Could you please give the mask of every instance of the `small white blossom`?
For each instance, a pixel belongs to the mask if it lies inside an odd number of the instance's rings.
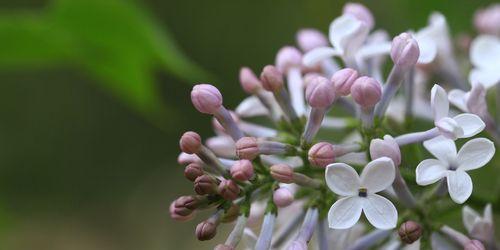
[[[474,238],[486,242],[491,243],[494,239],[494,229],[492,208],[491,204],[485,205],[484,211],[482,216],[474,210],[468,206],[463,206],[462,213],[463,223],[469,235]]]
[[[447,180],[448,191],[453,201],[459,204],[464,203],[471,195],[473,188],[472,180],[466,171],[477,169],[482,167],[490,161],[495,152],[494,144],[490,140],[483,138],[479,138],[473,139],[464,144],[458,153],[454,141],[443,137],[438,137],[424,142],[424,147],[438,159],[426,159],[419,164],[416,169],[416,183],[422,186],[432,184],[443,178]]]
[[[474,84],[471,90],[467,92],[458,89],[454,89],[449,92],[448,97],[449,101],[461,111],[475,114],[483,118],[484,117],[488,116],[488,108],[486,100],[486,90],[482,84]]]
[[[334,229],[346,229],[351,227],[357,223],[363,211],[370,223],[375,227],[381,229],[390,229],[396,227],[398,215],[396,208],[388,199],[375,193],[377,193],[390,187],[395,177],[395,167],[393,161],[387,157],[383,157],[372,161],[365,166],[360,177],[357,173],[351,166],[343,163],[335,163],[328,166],[325,173],[326,183],[331,190],[342,197],[333,204],[329,211],[328,216],[329,226]]]
[[[487,89],[491,87],[500,82],[500,39],[497,37],[489,35],[482,35],[473,40],[471,45],[470,52],[470,60],[474,67],[469,74],[469,81],[473,84],[481,84]]]
[[[450,39],[449,35],[449,31],[446,19],[440,12],[436,12],[431,14],[429,18],[429,24],[425,27],[420,30],[415,34],[415,38],[419,44],[420,54],[418,62],[420,64],[427,64],[433,62],[437,58],[444,58],[449,57],[452,53],[452,48]]]

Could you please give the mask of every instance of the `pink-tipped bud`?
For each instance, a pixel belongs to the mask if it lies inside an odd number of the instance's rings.
[[[353,84],[351,88],[351,95],[356,103],[365,108],[370,108],[376,105],[381,99],[382,91],[381,85],[378,81],[373,78],[368,77],[364,76],[357,79]]]
[[[283,74],[274,66],[272,65],[268,65],[266,66],[265,66],[262,72],[260,77],[262,82],[263,87],[268,91],[275,92],[279,90],[283,87],[284,82],[283,78]]]
[[[247,160],[239,160],[234,163],[230,170],[231,176],[235,179],[239,181],[246,181],[252,178],[254,174],[254,170],[251,161]]]
[[[307,52],[313,49],[320,47],[325,47],[329,45],[328,39],[326,37],[323,33],[315,29],[302,29],[297,33],[296,38],[299,48],[305,52]]]
[[[374,19],[372,14],[370,10],[363,5],[358,3],[346,3],[343,8],[343,14],[349,14],[353,16],[357,19],[362,22],[371,30],[374,26]]]
[[[177,213],[176,204],[175,206],[176,201],[174,201],[170,204],[169,209],[169,213],[171,218],[178,221],[186,221],[190,220],[194,217],[195,213],[194,211],[193,211],[187,215],[182,215]]]
[[[272,178],[279,182],[284,183],[292,183],[293,181],[293,176],[294,172],[292,168],[288,165],[284,164],[277,164],[272,166],[271,165],[270,171]]]
[[[307,87],[316,77],[321,76],[322,76],[321,74],[314,72],[310,72],[312,73],[306,73],[303,78],[304,89],[305,87],[307,90]]]
[[[404,68],[408,68],[412,67],[417,63],[420,53],[419,47],[417,41],[408,33],[402,33],[395,37],[392,42],[390,55],[394,63],[400,67]]]
[[[421,226],[417,223],[413,221],[408,221],[406,222],[402,223],[398,231],[401,241],[407,244],[411,244],[419,239],[422,235],[422,230]]]
[[[212,239],[216,234],[217,232],[217,227],[216,223],[215,223],[209,219],[198,224],[196,228],[196,236],[200,241],[204,241]]]
[[[282,72],[288,72],[289,69],[295,67],[300,67],[302,63],[302,54],[297,48],[290,46],[285,46],[278,51],[275,62],[277,69],[281,71]]]
[[[203,169],[203,168],[200,163],[194,162],[185,167],[184,174],[184,176],[189,180],[194,182],[198,177],[204,174]]]
[[[174,213],[182,216],[186,216],[190,215],[193,211],[194,210],[187,207],[186,208],[186,204],[191,203],[195,200],[194,199],[192,196],[182,196],[180,197],[174,201]]]
[[[276,189],[273,194],[273,202],[279,207],[284,207],[288,206],[294,201],[294,197],[290,190],[284,187],[279,187],[281,188]]]
[[[341,96],[346,96],[350,94],[351,92],[351,88],[353,84],[358,77],[359,75],[357,71],[353,69],[349,68],[345,68],[340,70],[333,74],[331,80],[334,86],[336,93],[336,95]]]
[[[177,160],[177,162],[181,165],[186,165],[194,162],[198,163],[202,163],[201,159],[196,155],[194,154],[190,154],[183,152],[181,152],[178,157]]]
[[[194,189],[197,194],[202,195],[209,194],[213,194],[217,193],[217,185],[216,180],[212,177],[208,175],[200,175],[202,176],[197,177],[194,182]]]
[[[218,192],[224,199],[229,200],[234,200],[239,197],[240,190],[239,186],[232,180],[222,180],[218,187]]]
[[[474,16],[474,24],[477,30],[481,33],[493,35],[500,36],[500,4],[496,3],[491,5],[485,9],[481,9],[476,12]]]
[[[395,166],[399,166],[401,163],[401,154],[399,146],[395,140],[389,135],[385,135],[383,139],[373,139],[370,144],[370,153],[372,160],[383,157],[387,157],[390,158],[394,162]]]
[[[319,142],[311,147],[308,153],[308,158],[311,164],[317,166],[321,167],[325,167],[329,164],[333,163],[335,160],[335,152],[334,147],[332,144],[325,142]]]
[[[240,70],[239,77],[240,83],[244,91],[249,94],[253,94],[257,92],[262,86],[261,82],[250,68],[246,67],[242,67]]]
[[[181,150],[186,153],[191,154],[197,153],[200,149],[202,145],[201,142],[201,138],[198,133],[191,131],[189,131],[184,133],[181,137],[179,145]]]
[[[191,92],[191,99],[193,104],[198,111],[202,113],[209,114],[214,114],[219,110],[222,105],[223,100],[221,94],[217,88],[212,85],[208,84],[199,84],[194,86]]]
[[[236,144],[236,152],[237,156],[241,159],[253,160],[254,159],[258,156],[259,152],[259,150],[257,140],[255,137],[243,137],[237,141]]]
[[[471,240],[464,244],[464,250],[485,250],[485,247],[480,241],[476,240]]]
[[[235,250],[235,248],[231,246],[223,244],[221,244],[217,245],[214,249],[215,250]]]
[[[307,86],[305,96],[306,94],[306,99],[310,106],[316,108],[325,108],[331,105],[335,98],[335,90],[333,84],[326,78],[319,76],[317,76],[311,79]]]

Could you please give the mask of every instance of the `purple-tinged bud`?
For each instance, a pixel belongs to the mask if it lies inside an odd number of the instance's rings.
[[[202,163],[201,159],[196,155],[194,154],[190,154],[183,152],[181,152],[178,157],[177,160],[177,162],[181,165],[186,165],[194,162],[198,163]]]
[[[262,89],[262,84],[261,82],[250,68],[246,67],[241,67],[239,77],[240,83],[244,91],[248,94],[255,94],[261,87]]]
[[[307,87],[316,77],[321,76],[322,76],[321,74],[314,72],[310,72],[312,73],[306,73],[303,78],[304,89],[305,87],[307,90]]]
[[[212,177],[208,175],[202,175],[195,179],[194,184],[194,189],[196,193],[200,195],[211,194],[216,194],[217,192],[217,185],[216,180]]]
[[[351,92],[351,88],[353,84],[358,77],[359,75],[357,71],[353,69],[347,68],[340,70],[333,74],[331,80],[334,86],[336,92],[335,92],[337,96],[346,96],[350,94]]]
[[[335,160],[335,152],[334,147],[332,144],[325,142],[319,142],[311,147],[308,153],[308,158],[311,164],[315,166],[321,167],[325,167],[329,164],[333,163]]]
[[[329,44],[328,40],[325,35],[321,32],[315,29],[302,29],[297,33],[296,37],[297,43],[301,50],[305,52],[311,51],[313,49],[320,47],[327,47]]]
[[[278,51],[275,62],[276,66],[277,69],[284,73],[287,72],[291,68],[296,67],[300,67],[302,63],[302,54],[297,48],[290,46],[285,46]]]
[[[326,78],[318,76],[312,79],[311,79],[307,86],[305,96],[306,94],[306,99],[310,106],[314,108],[325,108],[331,105],[335,98],[335,90],[333,84]]]
[[[284,183],[292,183],[294,178],[293,179],[294,172],[292,168],[288,165],[284,164],[277,164],[270,167],[270,173],[273,179],[274,179],[279,182]]]
[[[486,8],[477,11],[474,16],[474,24],[477,30],[481,33],[499,36],[500,34],[500,4],[496,3],[498,4],[493,4]]]
[[[240,207],[237,205],[233,203],[229,209],[225,212],[223,217],[221,218],[221,222],[223,223],[227,223],[232,222],[237,219],[240,214]]]
[[[377,159],[382,157],[386,157],[390,158],[394,162],[395,166],[399,166],[401,163],[401,154],[399,146],[395,140],[394,139],[394,138],[389,135],[385,135],[383,139],[373,139],[370,144],[370,153],[372,160]]]
[[[259,150],[257,140],[255,137],[243,137],[236,142],[236,152],[237,156],[241,159],[253,160],[254,159],[258,156],[259,152]]]
[[[218,187],[218,192],[224,199],[229,200],[234,200],[239,197],[238,196],[240,192],[240,189],[238,185],[232,180],[222,180]]]
[[[364,76],[357,79],[353,84],[351,88],[351,95],[357,104],[358,104],[364,108],[370,108],[376,105],[380,101],[382,93],[382,89],[380,83],[374,79],[369,77]]]
[[[286,207],[290,205],[294,200],[294,197],[290,190],[284,187],[279,187],[281,188],[276,189],[273,194],[273,201],[277,207]]]
[[[204,174],[203,169],[203,168],[200,163],[194,162],[185,167],[184,174],[184,176],[189,180],[194,182],[198,177]]]
[[[413,221],[408,221],[406,222],[402,223],[398,231],[401,241],[407,244],[411,244],[419,239],[422,235],[422,230],[421,226],[417,223]]]
[[[196,236],[200,241],[204,241],[212,239],[216,234],[217,232],[217,224],[211,220],[209,219],[207,220],[202,222],[197,225],[196,230]]]
[[[221,244],[217,245],[214,249],[215,250],[235,250],[235,248],[231,246],[223,244]]]
[[[370,10],[363,5],[358,3],[346,3],[343,8],[343,14],[349,14],[353,16],[357,19],[362,22],[371,30],[374,26],[374,19],[372,14]]]
[[[480,241],[476,240],[471,240],[464,244],[464,250],[485,250],[485,247]]]
[[[186,221],[190,220],[194,217],[195,213],[193,212],[185,216],[181,215],[176,213],[175,202],[174,200],[170,205],[169,208],[169,213],[172,219],[179,221]]]
[[[420,53],[419,47],[417,41],[408,33],[402,33],[395,37],[392,42],[390,55],[394,63],[400,67],[406,69],[412,67],[417,63]]]
[[[201,138],[198,133],[191,131],[189,131],[184,133],[181,137],[179,145],[181,150],[186,153],[191,154],[197,153],[200,149],[202,145],[201,142]]]
[[[215,114],[219,110],[222,105],[223,100],[221,94],[217,88],[212,85],[208,84],[199,84],[194,86],[191,92],[191,99],[193,104],[198,111],[202,113],[209,114]]]
[[[239,160],[234,163],[230,170],[231,176],[235,179],[239,181],[246,181],[252,178],[254,174],[254,169],[252,164],[251,161],[247,160]]]
[[[283,76],[283,75],[275,66],[271,65],[266,65],[268,66],[265,66],[262,72],[260,77],[262,82],[263,87],[268,91],[272,92],[276,92],[282,88],[284,83]]]
[[[193,209],[190,209],[186,207],[187,202],[188,203],[192,203],[194,199],[192,196],[181,196],[174,201],[174,213],[182,216],[186,216],[190,215],[193,211]]]
[[[304,240],[300,239],[298,239],[293,241],[292,241],[288,247],[287,250],[307,250],[308,248],[307,244]]]

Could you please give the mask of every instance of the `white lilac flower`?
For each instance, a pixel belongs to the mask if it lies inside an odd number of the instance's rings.
[[[445,90],[437,84],[433,86],[431,93],[431,103],[434,119],[434,124],[442,135],[450,139],[467,138],[474,136],[483,130],[486,124],[476,115],[468,113],[460,114],[452,118],[448,116],[449,114],[449,104],[448,97]]]
[[[472,238],[481,240],[486,243],[494,243],[494,229],[492,208],[491,204],[487,204],[484,209],[483,215],[481,215],[477,212],[468,206],[463,206],[462,213],[463,223],[468,233]]]
[[[497,37],[489,35],[482,35],[473,40],[471,45],[470,52],[470,60],[474,67],[469,74],[469,81],[473,84],[479,83],[483,85],[487,89],[491,87],[500,82],[500,39]]]
[[[425,64],[430,63],[436,59],[437,57],[441,58],[445,58],[452,54],[452,49],[447,22],[445,17],[440,13],[436,12],[431,14],[429,18],[429,25],[416,32],[415,37],[419,45],[420,51],[420,56],[418,62],[420,64]]]
[[[448,94],[448,98],[451,103],[461,111],[475,114],[479,116],[483,119],[489,115],[488,110],[486,99],[486,91],[485,87],[481,84],[474,84],[471,90],[467,92],[459,89],[455,89],[451,90]]]
[[[396,227],[397,219],[397,211],[394,205],[386,198],[375,193],[377,193],[390,187],[395,177],[395,166],[391,159],[383,157],[372,161],[365,166],[360,176],[351,166],[343,163],[335,163],[328,166],[325,173],[326,182],[328,186],[333,192],[342,197],[333,204],[328,213],[328,218],[329,226],[334,229],[346,229],[351,227],[356,224],[360,218],[362,211],[373,226],[380,229],[390,229]]]
[[[483,138],[479,138],[473,139],[464,144],[458,153],[454,141],[443,137],[437,137],[423,143],[425,148],[438,159],[426,159],[419,164],[416,169],[416,183],[423,186],[432,184],[443,178],[447,180],[448,191],[453,201],[459,204],[464,203],[471,195],[473,188],[472,180],[466,171],[477,169],[482,167],[490,161],[495,152],[494,144],[490,140]]]

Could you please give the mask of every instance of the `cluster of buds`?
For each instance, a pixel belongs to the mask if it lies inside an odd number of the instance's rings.
[[[249,67],[242,67],[239,76],[241,86],[248,95],[233,111],[224,108],[222,93],[212,84],[194,85],[191,94],[192,103],[199,112],[213,116],[215,136],[203,141],[200,135],[190,131],[183,134],[180,140],[181,153],[177,162],[185,166],[184,175],[193,185],[194,194],[180,197],[170,204],[170,215],[174,220],[183,221],[194,219],[200,210],[211,210],[212,214],[196,226],[196,237],[201,241],[213,239],[220,225],[229,224],[232,229],[225,242],[214,249],[235,249],[241,244],[254,249],[308,249],[312,240],[321,249],[447,249],[451,246],[467,249],[496,249],[492,208],[500,204],[488,204],[482,216],[468,206],[463,207],[463,218],[467,233],[461,233],[439,220],[442,214],[466,202],[473,194],[472,177],[466,172],[485,167],[495,155],[495,144],[500,143],[500,133],[496,121],[500,114],[491,114],[487,105],[488,89],[500,82],[500,21],[498,4],[477,12],[474,22],[481,34],[472,43],[470,49],[471,70],[467,81],[457,65],[466,65],[456,59],[446,20],[440,13],[432,13],[427,26],[416,32],[405,32],[397,35],[391,40],[384,30],[373,31],[375,19],[366,7],[357,3],[346,3],[341,14],[331,23],[328,37],[316,29],[301,29],[297,34],[297,47],[285,46],[277,52],[274,64],[263,66],[259,78]],[[432,84],[428,80],[438,78],[443,84]],[[425,159],[424,149],[436,158]],[[474,197],[475,203],[487,203],[479,197]],[[418,121],[426,129],[420,129],[413,122]],[[484,131],[484,138],[472,138]],[[385,74],[387,60],[391,70]],[[460,140],[461,149],[457,150],[456,142]]]

